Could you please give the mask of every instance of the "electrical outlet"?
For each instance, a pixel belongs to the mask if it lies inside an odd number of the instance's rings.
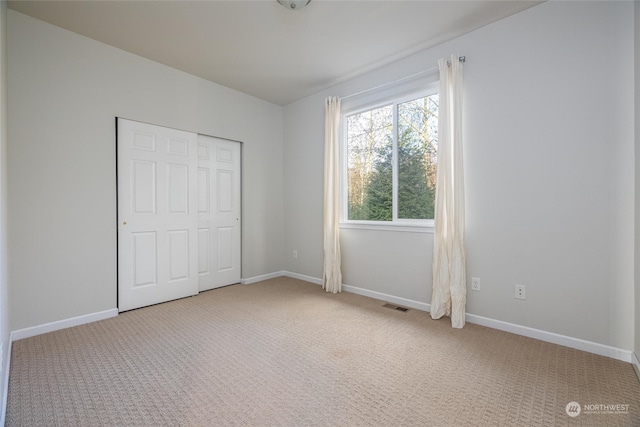
[[[480,278],[474,277],[472,277],[471,284],[471,289],[475,291],[480,291]]]
[[[296,259],[298,258],[298,252],[297,250],[293,250],[292,255],[293,258]]]
[[[518,299],[526,300],[526,289],[525,285],[520,285],[516,284],[515,287],[515,298]]]

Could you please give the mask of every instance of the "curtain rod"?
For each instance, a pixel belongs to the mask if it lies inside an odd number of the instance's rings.
[[[342,100],[348,99],[354,97],[392,85],[424,74],[425,75],[431,74],[439,70],[437,65],[426,70],[421,71],[386,83],[358,92],[339,98]],[[465,56],[459,56],[459,61],[464,63],[466,59],[465,60]],[[450,61],[448,59],[447,64],[450,65]]]

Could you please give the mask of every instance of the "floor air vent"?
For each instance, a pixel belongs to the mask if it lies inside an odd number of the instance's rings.
[[[407,308],[403,307],[388,303],[387,303],[383,305],[383,307],[392,309],[400,311],[405,312],[409,311],[409,308]]]

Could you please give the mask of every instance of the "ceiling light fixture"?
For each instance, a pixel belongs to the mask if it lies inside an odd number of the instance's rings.
[[[290,10],[296,10],[304,8],[307,4],[309,4],[311,0],[277,0],[279,4],[280,4],[284,7]]]

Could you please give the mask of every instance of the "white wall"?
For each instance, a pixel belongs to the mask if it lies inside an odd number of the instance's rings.
[[[14,330],[110,309],[116,308],[116,217],[115,116],[242,141],[243,145],[243,278],[252,277],[281,270],[283,253],[282,108],[78,35],[10,10],[8,14],[8,67],[9,119],[8,150],[10,282],[11,301],[10,326]]]
[[[633,267],[634,185],[634,142],[633,53],[633,2],[548,2],[383,68],[288,105],[284,111],[285,219],[284,261],[286,270],[314,277],[322,277],[322,202],[323,102],[327,95],[345,96],[435,66],[438,58],[454,53],[465,55],[464,143],[467,198],[467,241],[468,275],[482,278],[482,292],[469,292],[467,309],[470,313],[629,350],[634,346]],[[430,302],[432,234],[420,234],[342,229],[344,284],[426,303]],[[513,299],[515,283],[527,286],[527,301]],[[298,260],[291,259],[291,250],[298,249]]]
[[[2,346],[0,353],[0,402],[5,402],[5,384],[8,378],[8,369],[6,369],[8,359],[9,339],[9,323],[8,284],[7,235],[7,118],[6,53],[7,5],[3,0],[0,4],[0,342]],[[4,407],[0,412],[0,424],[4,425]]]
[[[635,350],[636,358],[640,359],[640,117],[637,116],[640,112],[640,2],[634,2],[635,10],[634,16],[635,42],[635,92],[635,163],[635,264]],[[640,371],[637,371],[639,378],[640,376]]]

